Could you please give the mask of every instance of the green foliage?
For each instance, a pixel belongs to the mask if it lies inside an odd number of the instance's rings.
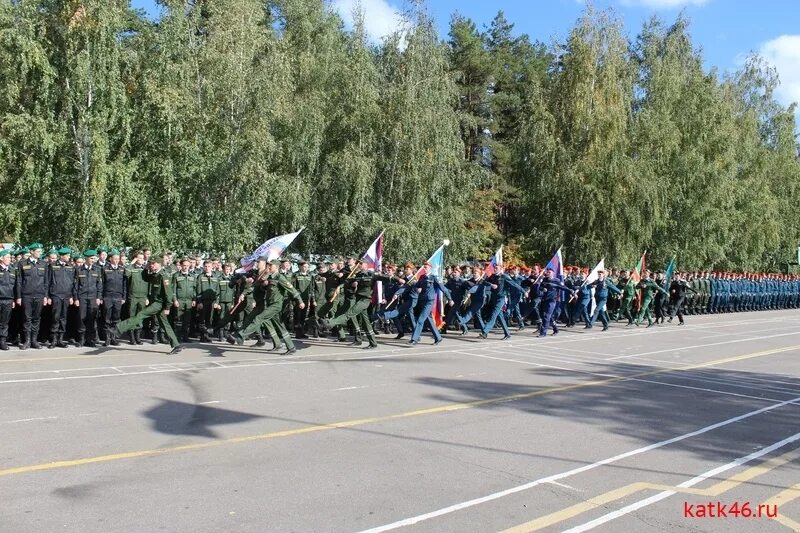
[[[775,103],[777,75],[756,56],[731,76],[706,71],[683,16],[669,26],[657,19],[648,20],[632,43],[613,13],[587,9],[564,40],[548,46],[519,34],[501,11],[484,31],[469,19],[454,14],[446,40],[441,39],[420,2],[413,2],[401,29],[378,44],[368,40],[360,14],[351,30],[321,0],[162,0],[158,21],[132,10],[126,0],[0,0],[0,237],[4,240],[39,240],[83,246],[101,243],[196,249],[242,254],[271,235],[308,227],[293,248],[303,252],[360,253],[380,230],[386,230],[386,253],[392,260],[423,259],[447,237],[449,258],[486,257],[502,243],[518,260],[541,261],[562,243],[567,260],[591,265],[603,255],[607,263],[630,267],[645,248],[653,265],[677,255],[680,268],[773,269],[792,258],[800,236],[795,207],[800,199],[800,171],[794,110]]]

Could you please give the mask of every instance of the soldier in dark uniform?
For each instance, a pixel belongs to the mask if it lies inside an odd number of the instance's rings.
[[[679,320],[679,326],[684,324],[682,309],[687,290],[692,292],[696,290],[689,286],[683,277],[683,273],[676,273],[675,279],[671,283],[669,291],[670,295],[671,307],[668,322],[672,322],[673,318],[677,315]]]
[[[127,298],[127,287],[124,270],[120,263],[120,252],[116,249],[112,249],[105,267],[102,271],[103,275],[103,298],[105,335],[105,346],[113,345],[118,347],[119,341],[115,335],[116,327],[120,320],[122,308]]]
[[[80,322],[78,328],[78,336],[77,343],[78,347],[85,345],[91,347],[96,347],[96,327],[97,315],[103,292],[102,279],[102,273],[95,264],[97,255],[95,250],[88,249],[84,252],[85,264],[76,270],[76,277],[74,301],[80,312]]]
[[[69,346],[65,339],[69,308],[74,304],[75,282],[76,274],[74,264],[69,260],[72,250],[68,247],[64,247],[58,250],[60,257],[56,262],[50,265],[49,288],[49,298],[51,302],[52,316],[50,333],[51,335],[49,347],[53,348],[57,347],[64,348]]]
[[[27,259],[23,259],[18,265],[17,282],[17,305],[21,305],[24,314],[23,331],[23,343],[20,349],[35,348],[40,348],[38,337],[43,307],[49,303],[48,286],[49,268],[40,258],[43,250],[42,244],[34,243],[29,246],[30,255]]]
[[[9,350],[7,340],[9,332],[9,327],[12,311],[15,305],[14,299],[17,282],[18,271],[11,264],[11,251],[3,248],[0,252],[0,350]]]

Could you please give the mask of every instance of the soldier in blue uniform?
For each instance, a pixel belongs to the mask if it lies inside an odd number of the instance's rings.
[[[445,299],[452,303],[450,292],[438,278],[430,272],[431,266],[430,262],[425,262],[423,266],[426,268],[425,273],[414,282],[412,289],[417,291],[418,295],[420,310],[417,316],[416,326],[413,331],[409,344],[414,345],[419,342],[424,327],[427,322],[435,341],[434,344],[439,344],[442,339],[441,335],[431,315],[435,302],[437,290],[441,291]]]
[[[540,330],[539,337],[545,337],[548,329],[552,326],[553,331],[553,335],[557,335],[559,331],[554,317],[560,298],[561,291],[566,291],[575,294],[575,291],[568,288],[559,280],[554,277],[554,271],[548,267],[545,271],[545,275],[540,284],[540,292],[542,300],[542,305],[544,313],[542,324]]]
[[[415,290],[411,290],[409,283],[414,280],[414,272],[415,266],[411,263],[406,263],[404,267],[404,273],[400,282],[402,286],[396,290],[394,295],[387,305],[385,310],[377,315],[384,320],[393,320],[397,333],[396,340],[402,339],[405,335],[405,326],[402,318],[407,317],[412,326],[412,332],[416,328],[417,318],[414,311],[418,302],[418,292]]]
[[[595,310],[587,327],[592,328],[598,317],[603,325],[602,331],[608,330],[609,326],[609,319],[606,307],[609,291],[620,296],[622,292],[612,281],[607,279],[605,270],[598,271],[598,279],[586,286],[592,288],[596,291],[594,295],[596,304]]]

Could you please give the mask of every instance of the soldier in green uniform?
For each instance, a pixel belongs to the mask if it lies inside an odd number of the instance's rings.
[[[127,303],[127,310],[128,318],[133,317],[144,309],[149,303],[148,297],[149,289],[148,283],[144,280],[143,275],[145,262],[144,257],[144,251],[136,251],[130,264],[126,267],[125,272],[128,298]],[[131,329],[130,344],[142,345],[140,328]]]
[[[659,291],[665,295],[669,295],[667,291],[652,280],[650,278],[650,271],[646,270],[643,277],[637,286],[637,288],[643,290],[643,298],[641,307],[635,323],[638,326],[644,316],[648,319],[648,327],[653,326],[653,319],[650,308],[650,303],[653,301],[655,292]]]
[[[326,286],[327,280],[326,275],[328,274],[329,266],[327,262],[321,262],[317,263],[317,269],[313,279],[313,292],[311,300],[312,308],[309,312],[313,319],[311,323],[314,332],[314,336],[318,338],[320,334],[320,325],[319,321],[322,317],[319,313],[321,304],[324,304],[326,295]]]
[[[232,263],[227,263],[223,265],[221,274],[218,278],[219,288],[218,304],[214,316],[215,334],[219,341],[223,341],[227,333],[228,321],[226,319],[231,313],[235,297],[236,283],[233,274],[235,268]]]
[[[368,271],[369,261],[362,260],[359,270],[349,279],[344,284],[354,294],[353,303],[349,305],[346,311],[333,319],[327,319],[322,322],[326,327],[331,328],[355,322],[358,331],[362,331],[366,334],[368,342],[368,349],[378,347],[369,317],[368,309],[372,302],[374,280],[378,278],[383,281],[391,281],[388,276],[376,276]],[[357,345],[361,342],[358,337],[353,345]]]
[[[294,331],[294,316],[292,303],[289,299],[285,299],[281,313],[281,320],[284,325],[286,330],[290,331]],[[281,258],[280,263],[279,274],[285,277],[288,282],[292,284],[294,275],[292,269],[291,263],[288,258]]]
[[[141,328],[143,320],[149,317],[153,317],[159,322],[161,329],[167,337],[172,348],[170,354],[176,354],[183,349],[167,319],[170,309],[170,305],[174,300],[174,296],[171,275],[163,272],[160,262],[156,259],[142,275],[144,280],[148,282],[150,290],[148,297],[149,304],[137,314],[119,323],[116,333],[117,337],[126,332]]]
[[[623,317],[628,319],[627,326],[633,325],[634,319],[631,312],[634,299],[636,295],[636,284],[632,282],[628,276],[628,271],[622,270],[619,282],[622,285],[623,297],[619,308],[618,319]]]
[[[212,342],[208,335],[208,331],[212,330],[214,313],[218,307],[220,287],[219,286],[219,278],[213,273],[213,263],[209,261],[203,263],[203,272],[196,279],[196,308],[199,314],[198,319],[200,323],[201,338],[201,342]]]
[[[172,275],[168,271],[163,271],[164,276],[172,276],[173,284],[173,300],[172,305],[175,310],[175,320],[180,321],[180,332],[181,342],[189,342],[189,335],[193,309],[195,308],[197,292],[196,285],[196,277],[189,272],[190,262],[188,258],[182,258],[180,262],[180,270]]]
[[[287,354],[294,353],[296,349],[288,333],[282,325],[280,314],[283,307],[284,294],[288,293],[295,299],[300,300],[299,295],[286,278],[279,273],[280,262],[276,260],[271,261],[267,267],[267,256],[261,256],[257,262],[257,277],[252,281],[253,293],[256,304],[253,310],[249,312],[244,321],[242,330],[228,336],[228,343],[242,345],[245,339],[251,334],[259,331],[263,324],[267,329],[273,341],[274,349],[279,349],[281,338],[287,346]],[[301,301],[298,305],[303,308],[305,304]],[[280,336],[276,330],[276,326],[279,326]]]
[[[333,262],[329,271],[319,274],[325,278],[325,298],[320,306],[317,314],[319,319],[327,318],[337,316],[344,305],[344,299],[339,288],[342,278],[346,275],[338,268],[340,263]],[[336,335],[339,342],[345,342],[346,338],[343,328],[337,326],[332,334]]]
[[[312,308],[312,301],[314,296],[315,288],[313,277],[309,271],[309,267],[307,261],[300,261],[298,264],[299,270],[293,277],[291,283],[300,295],[300,299],[305,305],[304,309],[300,309],[295,302],[294,315],[294,323],[296,330],[296,338],[301,339],[309,338],[306,333],[307,319]]]

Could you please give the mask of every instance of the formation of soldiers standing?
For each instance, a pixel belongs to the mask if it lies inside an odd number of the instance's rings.
[[[241,345],[251,336],[259,347],[271,341],[273,350],[297,351],[293,340],[329,334],[337,340],[357,346],[378,347],[374,328],[401,339],[410,334],[409,344],[418,344],[424,331],[430,332],[436,345],[442,341],[442,333],[475,331],[485,339],[498,327],[507,340],[512,326],[519,330],[535,325],[539,336],[581,323],[590,330],[599,319],[605,332],[612,321],[625,320],[627,326],[671,322],[676,316],[682,325],[686,314],[724,313],[800,307],[800,279],[797,275],[741,273],[677,272],[668,280],[663,273],[643,272],[638,283],[629,283],[632,272],[613,268],[587,283],[588,268],[568,267],[563,281],[555,277],[553,270],[515,266],[454,265],[447,268],[441,281],[427,264],[385,265],[382,272],[372,272],[368,261],[349,258],[317,263],[313,272],[309,263],[258,257],[254,270],[236,275],[234,264],[219,260],[184,257],[175,262],[171,251],[155,258],[148,249],[135,251],[129,258],[116,249],[100,247],[79,253],[67,248],[52,249],[44,256],[42,244],[34,243],[26,248],[0,251],[0,349],[7,350],[10,344],[26,348],[81,346],[118,346],[124,333],[131,344],[168,342],[176,354],[193,337],[203,342],[224,341]],[[440,298],[446,303],[441,322],[437,322],[436,306]]]

